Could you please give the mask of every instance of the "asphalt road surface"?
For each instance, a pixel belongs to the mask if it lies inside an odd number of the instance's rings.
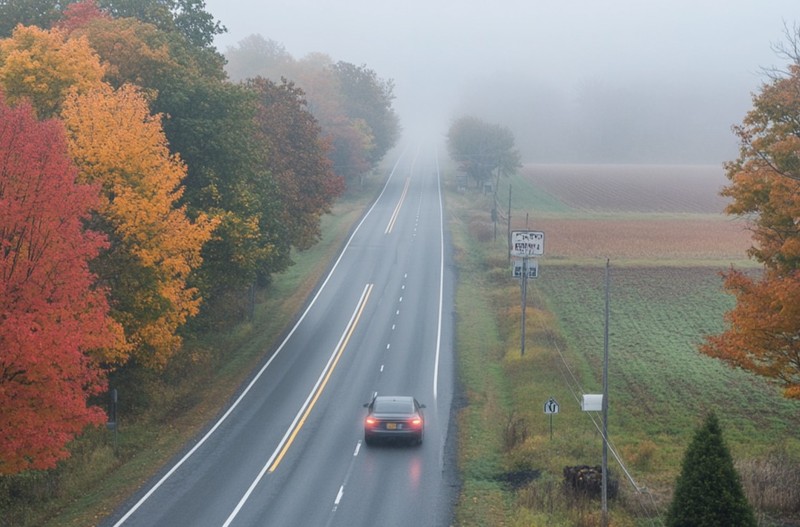
[[[410,147],[398,155],[382,192],[360,222],[286,339],[266,360],[222,416],[102,525],[106,527],[373,526],[449,526],[456,490],[450,414],[453,397],[453,304],[454,276],[444,220],[438,158],[434,151]],[[420,446],[389,444],[366,447],[363,438],[364,404],[375,395],[412,395],[427,406],[424,443]]]

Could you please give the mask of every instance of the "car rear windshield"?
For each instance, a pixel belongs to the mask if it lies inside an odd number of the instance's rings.
[[[387,413],[404,414],[413,413],[414,410],[413,405],[410,401],[382,400],[375,400],[373,411],[376,413]]]

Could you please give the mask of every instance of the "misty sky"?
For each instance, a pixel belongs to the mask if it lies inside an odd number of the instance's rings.
[[[800,23],[800,6],[796,0],[496,0],[488,1],[466,0],[206,0],[206,7],[229,31],[215,41],[222,52],[253,33],[280,43],[297,59],[313,51],[375,70],[380,78],[395,80],[395,106],[409,139],[423,132],[442,138],[453,118],[467,113],[511,128],[526,162],[580,162],[719,163],[736,157],[737,141],[731,130],[751,107],[751,96],[765,79],[761,68],[786,65],[787,60],[775,54],[774,45],[786,42],[784,27]]]

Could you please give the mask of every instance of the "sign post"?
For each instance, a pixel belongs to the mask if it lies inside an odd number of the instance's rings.
[[[551,396],[544,404],[544,413],[549,415],[550,427],[550,441],[553,437],[553,415],[559,413],[559,406],[556,400]]]
[[[512,273],[515,277],[519,274],[521,279],[522,301],[521,309],[522,313],[521,346],[521,355],[524,355],[525,348],[526,311],[527,299],[527,282],[528,278],[534,278],[538,277],[538,263],[534,257],[530,265],[531,257],[542,256],[544,253],[544,233],[540,231],[529,231],[512,231],[511,236],[510,256],[516,257]]]

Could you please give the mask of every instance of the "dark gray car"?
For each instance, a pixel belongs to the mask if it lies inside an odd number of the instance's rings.
[[[368,410],[364,423],[364,431],[365,443],[371,445],[379,438],[392,439],[407,439],[418,445],[422,443],[424,434],[424,416],[422,410],[426,406],[421,404],[413,396],[376,396],[371,402],[364,405]]]

